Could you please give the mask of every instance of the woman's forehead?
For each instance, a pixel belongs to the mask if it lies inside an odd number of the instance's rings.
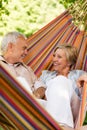
[[[54,53],[58,54],[57,53],[65,54],[66,50],[64,49],[58,48]]]

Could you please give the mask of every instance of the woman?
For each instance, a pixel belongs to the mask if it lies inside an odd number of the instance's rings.
[[[53,57],[53,65],[54,71],[46,71],[46,70],[42,72],[42,74],[40,78],[46,85],[47,86],[46,93],[45,92],[47,101],[46,109],[59,124],[66,130],[73,130],[75,127],[76,122],[79,109],[80,103],[80,101],[77,95],[76,94],[80,95],[79,90],[78,92],[76,81],[79,77],[81,75],[86,72],[79,70],[73,70],[74,67],[77,59],[77,49],[74,47],[69,45],[63,44],[61,45],[60,45],[54,50]],[[75,92],[76,90],[76,93]]]

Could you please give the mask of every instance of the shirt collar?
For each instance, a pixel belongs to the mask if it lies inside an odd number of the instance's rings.
[[[3,56],[1,54],[0,59],[0,60],[6,64],[11,65],[11,64],[7,62]],[[21,62],[14,62],[16,63],[12,64],[13,66],[18,67],[20,65],[24,66],[25,65]]]

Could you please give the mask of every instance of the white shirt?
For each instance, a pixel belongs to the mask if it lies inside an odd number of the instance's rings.
[[[71,98],[73,94],[74,90],[72,86],[72,81],[69,79],[65,77],[60,75],[60,76],[55,77],[55,78],[50,80],[46,83],[47,87],[46,94],[47,102],[46,109],[56,121],[60,124],[66,125],[72,127],[72,128],[74,127],[73,118],[72,112],[70,104],[71,102]]]

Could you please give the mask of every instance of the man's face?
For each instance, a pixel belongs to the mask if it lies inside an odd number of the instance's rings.
[[[27,53],[27,44],[26,39],[22,38],[24,37],[19,37],[16,42],[16,44],[12,44],[12,53],[13,63],[18,62],[22,62],[23,59]]]

